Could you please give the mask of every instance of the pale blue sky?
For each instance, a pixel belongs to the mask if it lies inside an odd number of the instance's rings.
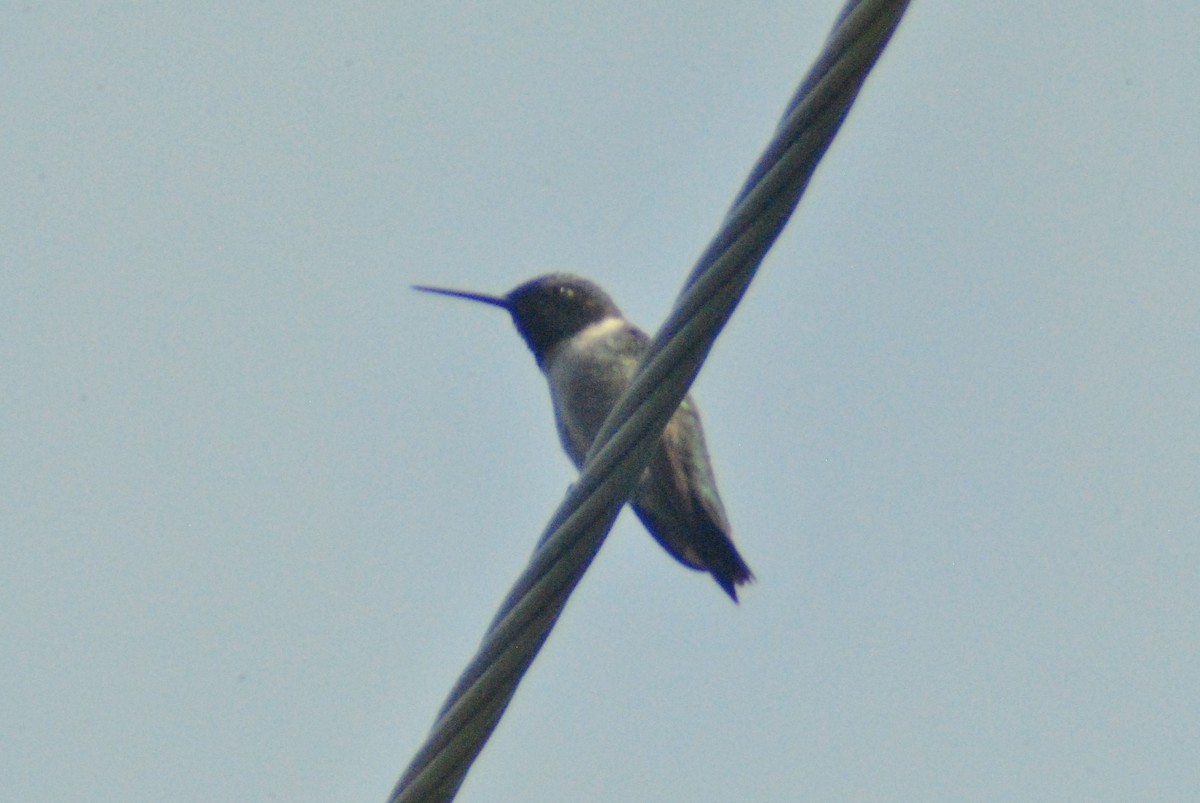
[[[657,326],[839,12],[834,3],[569,4],[533,3],[167,5],[28,2],[0,11],[0,368],[0,638],[0,800],[382,802],[418,744],[574,474],[557,444],[545,382],[504,314],[409,292],[418,281],[499,293],[540,272],[569,269],[599,281],[644,328]],[[734,607],[710,579],[679,567],[624,514],[463,788],[460,801],[1186,800],[1200,790],[1200,271],[1200,5],[1184,1],[1131,5],[915,3],[695,388],[738,544],[759,578]]]

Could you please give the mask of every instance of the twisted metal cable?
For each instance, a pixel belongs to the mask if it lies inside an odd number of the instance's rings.
[[[389,803],[452,801],[471,765],[495,727],[574,589],[596,553],[656,448],[661,433],[688,390],[716,338],[740,300],[762,260],[784,226],[868,74],[901,19],[908,0],[851,0],[842,10],[821,53],[788,106],[779,127],[726,216],[717,235],[697,263],[671,313],[654,339],[631,385],[607,419],[590,450],[579,479],[554,514],[527,566],[500,608],[477,653],[451,691],[431,731],[389,797]]]

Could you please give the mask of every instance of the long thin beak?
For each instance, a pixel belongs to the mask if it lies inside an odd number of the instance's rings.
[[[412,289],[419,291],[466,299],[499,307],[508,310],[510,305],[505,298],[485,294],[426,286],[413,286]]]

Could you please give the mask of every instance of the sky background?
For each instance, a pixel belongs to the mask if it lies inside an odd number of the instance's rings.
[[[656,329],[838,14],[837,3],[280,3],[225,5],[24,2],[0,10],[0,548],[0,800],[381,802],[389,794],[575,473],[558,445],[545,383],[505,314],[409,291],[423,282],[499,293],[550,269],[579,272],[604,285],[633,320]],[[624,513],[462,789],[460,801],[1194,800],[1200,788],[1200,66],[1200,4],[1181,0],[1137,5],[915,3],[694,388],[738,545],[759,579],[734,607],[711,580],[677,565]]]

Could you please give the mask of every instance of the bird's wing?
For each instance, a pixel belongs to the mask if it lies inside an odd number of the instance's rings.
[[[664,431],[662,444],[641,480],[632,504],[636,513],[659,543],[680,562],[693,568],[709,571],[725,591],[736,600],[735,586],[752,579],[753,575],[733,544],[730,536],[731,528],[719,496],[695,405],[688,396]]]

